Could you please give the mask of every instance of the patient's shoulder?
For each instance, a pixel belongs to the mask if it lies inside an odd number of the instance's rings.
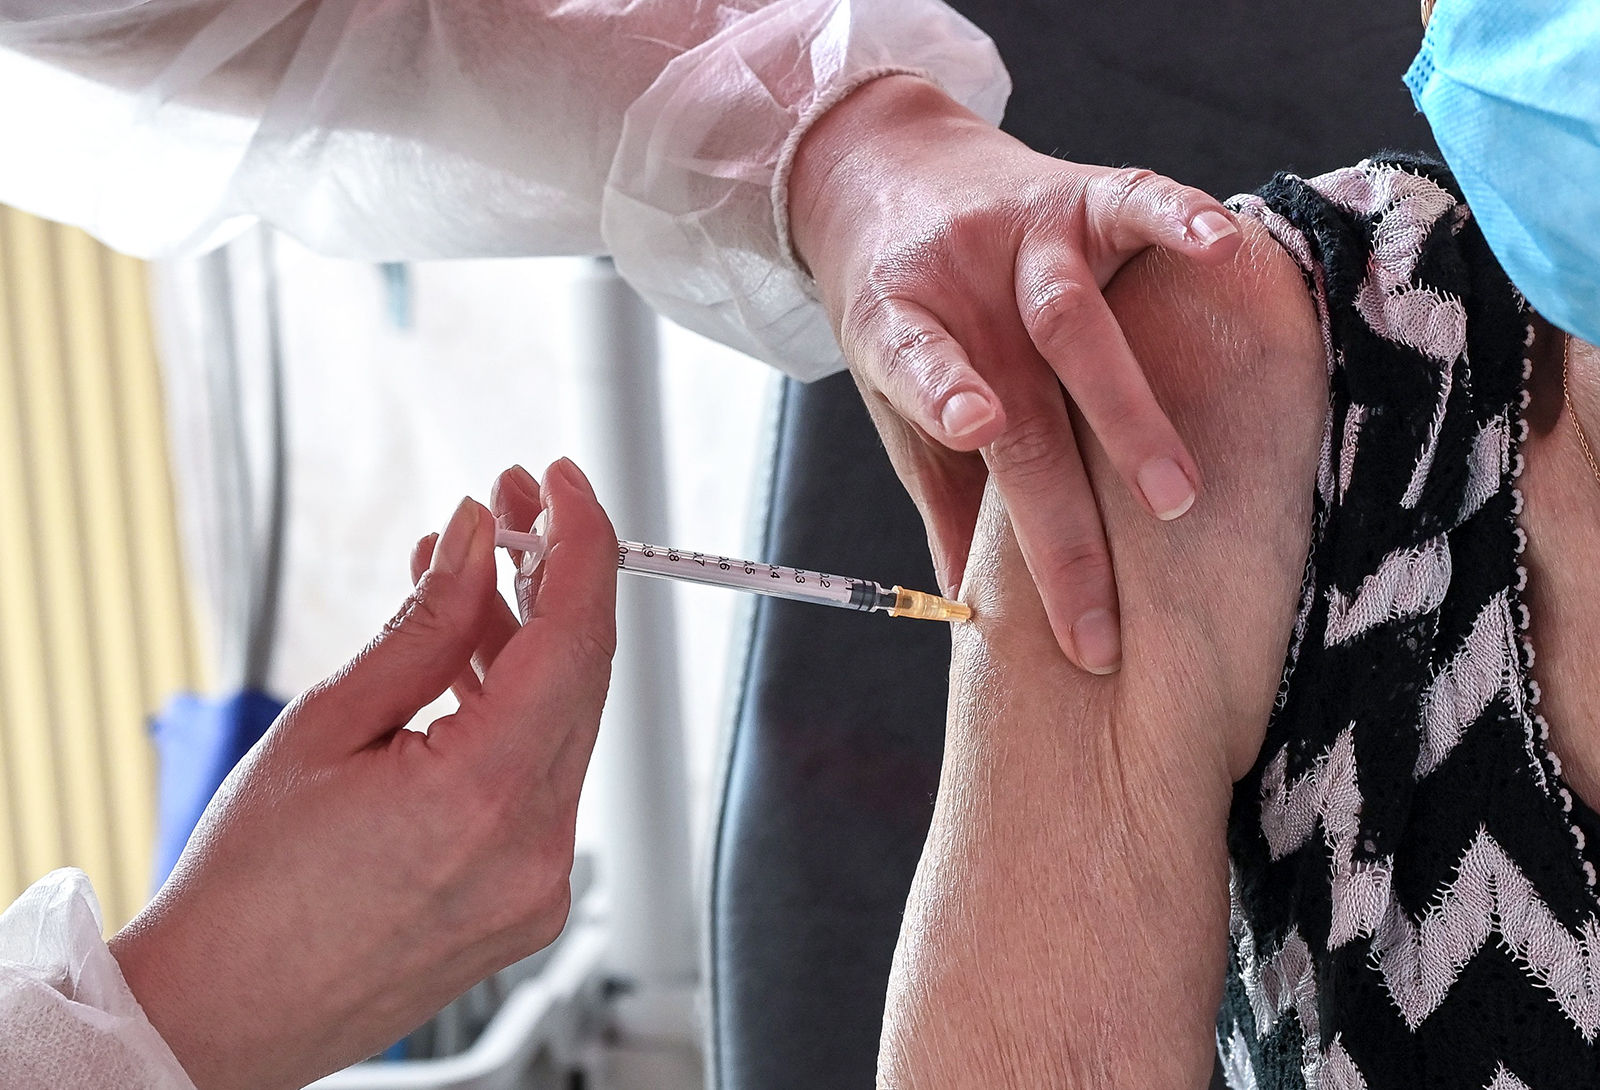
[[[1281,416],[1289,411],[1320,409],[1326,399],[1326,359],[1315,311],[1304,277],[1294,260],[1253,218],[1239,218],[1244,241],[1233,261],[1211,268],[1154,248],[1128,264],[1106,289],[1109,302],[1166,410],[1186,419],[1197,432],[1193,441],[1205,442],[1211,431],[1225,430],[1224,442],[1235,462],[1240,453],[1232,426],[1254,412]]]
[[[1105,502],[1120,492],[1103,457],[1095,460],[1096,485],[1104,505],[1117,574],[1127,649],[1124,684],[1134,690],[1181,658],[1194,662],[1216,689],[1229,730],[1230,763],[1236,775],[1251,765],[1265,728],[1301,592],[1310,537],[1317,463],[1325,426],[1328,393],[1326,352],[1314,307],[1298,265],[1257,223],[1243,219],[1245,241],[1234,261],[1209,269],[1155,250],[1132,262],[1109,287],[1107,297],[1160,402],[1197,458],[1202,478],[1200,498],[1187,516],[1170,524],[1155,523],[1127,501]],[[1159,686],[1153,699],[1169,699]]]

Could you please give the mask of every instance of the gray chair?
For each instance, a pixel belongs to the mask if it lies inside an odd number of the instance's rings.
[[[764,600],[760,603],[719,821],[713,880],[711,948],[714,1057],[721,1090],[773,1090],[871,1087],[889,965],[906,896],[931,814],[940,765],[949,641],[940,627]],[[1045,0],[954,0],[960,9],[995,38],[1016,82],[1006,128],[1038,150],[1086,162],[1147,166],[1223,196],[1257,186],[1278,168],[1317,173],[1385,148],[1433,149],[1399,79],[1421,39],[1414,7],[1391,0],[1303,0],[1292,4],[1235,0],[1123,0],[1107,5]],[[790,383],[785,391],[766,555],[777,561],[930,588],[934,582],[920,521],[897,481],[849,377],[840,375],[808,386]]]

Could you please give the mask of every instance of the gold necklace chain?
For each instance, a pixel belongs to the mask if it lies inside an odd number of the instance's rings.
[[[1563,394],[1564,402],[1583,456],[1589,467],[1596,482],[1600,485],[1600,467],[1576,412],[1570,393],[1568,356],[1572,337],[1568,334],[1563,334]]]

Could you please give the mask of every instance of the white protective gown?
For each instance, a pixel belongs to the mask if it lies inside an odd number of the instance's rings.
[[[154,258],[209,249],[259,218],[328,256],[381,260],[610,253],[634,288],[667,317],[804,379],[841,369],[840,353],[788,250],[783,210],[788,160],[808,122],[861,82],[888,71],[923,73],[976,113],[998,123],[1010,83],[988,37],[937,0],[0,0],[0,102],[28,105],[0,112],[0,202],[80,226],[123,252]]]
[[[891,72],[921,73],[985,119],[998,122],[1011,85],[990,40],[937,0],[0,0],[0,202],[83,227],[115,248],[146,258],[200,253],[260,220],[329,255],[372,261],[607,253],[647,301],[679,323],[808,380],[842,368],[838,346],[789,249],[785,211],[788,162],[807,125],[861,82]],[[87,1085],[192,1090],[189,1080],[139,1008],[103,941],[95,897],[81,871],[57,871],[38,882],[0,918],[0,1085],[75,1090]]]

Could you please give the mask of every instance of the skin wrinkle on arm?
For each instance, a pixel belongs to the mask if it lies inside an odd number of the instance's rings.
[[[1232,781],[1249,768],[1261,743],[1299,594],[1326,398],[1325,364],[1310,302],[1295,264],[1252,225],[1238,261],[1211,273],[1156,254],[1135,261],[1107,294],[1161,401],[1203,465],[1209,492],[1185,520],[1161,526],[1136,509],[1097,446],[1086,452],[1123,593],[1126,660],[1121,674],[1095,679],[1077,671],[1059,654],[1001,506],[991,490],[984,503],[965,589],[976,620],[956,635],[945,764],[932,829],[911,895],[890,985],[879,1084],[892,1088],[1061,1087],[1200,1088],[1209,1076],[1226,953],[1226,825]]]

